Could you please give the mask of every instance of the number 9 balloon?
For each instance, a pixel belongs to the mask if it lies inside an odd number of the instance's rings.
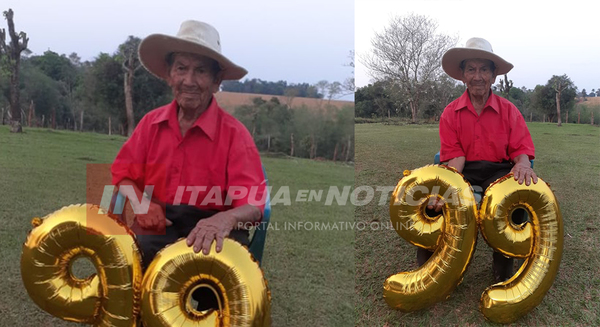
[[[389,209],[392,222],[399,235],[414,245],[435,251],[431,258],[422,266],[413,271],[400,273],[389,277],[384,284],[384,297],[389,306],[404,311],[412,311],[422,309],[447,298],[460,282],[474,252],[477,234],[476,203],[468,182],[452,168],[446,166],[430,165],[411,172],[407,171],[394,190]],[[444,201],[443,214],[436,217],[428,217],[424,212],[431,197],[438,197]],[[415,196],[419,193],[423,193],[421,199]]]
[[[225,239],[221,253],[216,253],[214,241],[208,255],[196,253],[186,243],[184,238],[161,250],[147,269],[143,280],[142,317],[145,325],[149,327],[191,326],[270,326],[270,295],[261,269],[251,255],[242,245],[231,239]],[[191,294],[198,288],[205,288],[211,290],[217,299],[219,310],[198,311],[189,306]]]
[[[558,203],[548,184],[541,179],[535,184],[528,186],[524,184],[519,185],[511,173],[493,183],[485,192],[478,219],[484,239],[493,249],[507,256],[526,259],[524,263],[515,275],[505,282],[490,286],[482,293],[480,308],[485,317],[494,322],[503,323],[510,323],[529,312],[539,304],[553,283],[561,261],[563,244],[563,225]],[[512,212],[521,208],[528,213],[531,221],[516,225],[511,218]]]
[[[72,205],[57,211],[41,219],[37,218],[31,223],[35,226],[30,232],[22,249],[21,264],[21,275],[26,289],[32,299],[39,307],[53,315],[65,320],[104,326],[135,326],[139,310],[139,292],[142,280],[141,258],[133,236],[125,226],[103,214],[99,213],[100,208],[92,205]],[[73,262],[80,257],[88,257],[96,268],[97,273],[86,279],[80,279],[74,276],[71,270]]]

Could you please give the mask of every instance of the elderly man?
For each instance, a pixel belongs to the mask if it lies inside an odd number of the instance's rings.
[[[137,228],[135,232],[143,255],[143,265],[145,269],[160,249],[182,237],[187,237],[187,243],[196,252],[209,253],[212,242],[216,240],[216,252],[221,250],[224,237],[231,237],[248,245],[248,231],[235,229],[243,223],[257,222],[261,219],[264,206],[265,185],[259,154],[250,134],[240,122],[219,107],[213,95],[219,88],[222,80],[242,78],[248,72],[221,54],[221,43],[217,30],[208,24],[196,21],[184,21],[176,37],[159,34],[150,35],[141,42],[139,49],[140,61],[149,72],[166,81],[173,91],[174,99],[171,103],[151,111],[142,118],[134,132],[120,150],[111,168],[114,184],[119,186],[120,192],[131,199],[146,196],[152,199],[147,212],[133,200]],[[151,196],[142,192],[148,184],[154,186]]]
[[[526,124],[520,111],[509,101],[494,94],[491,89],[497,75],[507,74],[514,66],[493,52],[490,43],[483,38],[470,38],[464,48],[452,48],[445,53],[442,59],[442,66],[445,72],[453,78],[461,81],[468,87],[462,96],[449,104],[444,110],[440,120],[439,130],[441,146],[440,153],[440,160],[455,168],[462,173],[475,189],[485,190],[495,180],[511,172],[519,184],[537,183],[537,177],[530,165],[530,160],[534,158],[534,146]],[[496,281],[504,281],[512,276],[513,259],[494,252],[493,259],[493,270]],[[419,248],[417,252],[417,260],[420,266],[431,256],[431,252]],[[434,200],[427,208],[431,210],[440,211],[443,204]],[[524,211],[521,217],[512,217],[517,223],[525,221]]]

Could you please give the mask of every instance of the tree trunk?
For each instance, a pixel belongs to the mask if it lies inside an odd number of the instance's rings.
[[[580,112],[578,112],[578,115],[577,124],[580,124]]]
[[[566,113],[565,123],[568,123],[569,122],[568,118],[569,114],[568,110]]]
[[[135,125],[134,119],[134,115],[132,95],[132,88],[134,69],[130,67],[126,72],[124,78],[124,86],[126,107],[127,125],[127,136],[129,137],[133,133]]]
[[[5,107],[2,107],[2,110],[0,118],[0,124],[3,125],[4,125],[4,119]]]
[[[80,132],[83,132],[83,127],[84,115],[84,111],[85,110],[81,109],[80,114]]]
[[[112,133],[111,118],[109,115],[108,122],[108,135],[111,135]]]
[[[293,133],[291,133],[290,138],[290,144],[291,142],[290,146],[291,148],[290,152],[290,156],[294,157],[294,137]]]
[[[561,122],[560,102],[560,96],[561,92],[559,90],[556,94],[557,113],[557,126],[559,127],[562,125]]]
[[[267,152],[270,152],[270,148],[271,138],[269,133],[267,136]]]
[[[595,112],[591,111],[591,125],[594,125],[594,113]]]
[[[337,141],[334,149],[333,159],[334,163],[336,160],[338,148],[338,144]]]
[[[532,122],[532,112],[530,112],[530,122]]]
[[[33,111],[33,107],[34,105],[33,100],[31,100],[28,114],[28,124],[27,122],[28,127],[31,127],[31,123]]]
[[[10,133],[22,133],[21,118],[20,100],[19,87],[19,78],[18,74],[19,68],[19,60],[17,60],[11,73],[10,86],[10,96],[11,118],[11,125]]]
[[[416,123],[417,112],[417,108],[416,104],[412,101],[411,100],[410,105],[412,116],[412,123]]]
[[[41,126],[43,129],[45,126],[45,115],[42,115]]]
[[[347,163],[349,160],[351,148],[351,141],[349,138],[348,143],[347,150],[345,160]]]
[[[8,60],[8,66],[10,70],[10,90],[9,88],[10,97],[11,127],[10,132],[22,132],[21,122],[22,118],[20,106],[19,80],[20,58],[21,52],[27,48],[28,40],[26,33],[22,32],[16,33],[13,19],[14,17],[14,12],[10,9],[4,12],[4,15],[7,21],[10,42],[6,36],[6,31],[2,29],[0,32],[2,41],[1,45]]]

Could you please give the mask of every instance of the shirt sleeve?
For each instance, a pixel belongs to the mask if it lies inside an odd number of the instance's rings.
[[[530,160],[535,159],[535,148],[530,133],[523,117],[519,110],[513,105],[511,109],[509,142],[508,147],[508,154],[511,160],[522,154],[527,154]]]
[[[465,156],[465,152],[461,146],[456,128],[455,122],[451,118],[451,112],[450,114],[446,108],[442,114],[440,118],[439,130],[440,140],[440,162],[444,162],[457,157]]]
[[[117,155],[111,167],[112,179],[112,184],[117,185],[123,180],[127,178],[132,180],[139,186],[144,184],[145,165],[146,161],[147,143],[147,120],[145,115],[135,129],[133,133],[123,145]]]
[[[267,183],[264,175],[259,153],[248,131],[244,129],[237,134],[237,138],[231,146],[227,167],[227,197],[231,197],[232,201],[231,203],[232,207],[240,207],[249,204],[258,207],[263,215],[267,195],[266,188]]]

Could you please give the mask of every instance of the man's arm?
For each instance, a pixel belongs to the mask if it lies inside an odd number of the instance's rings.
[[[466,159],[464,156],[460,156],[452,159],[448,161],[448,166],[455,168],[458,172],[462,173],[463,168],[464,170],[464,164],[465,166]]]
[[[137,213],[145,211],[144,208],[139,207],[140,204],[130,201],[136,213],[135,217],[141,227],[145,229],[164,230],[164,226],[171,226],[172,222],[166,218],[162,207],[158,204],[151,201],[149,205],[147,213],[141,214],[143,213],[137,214]],[[133,180],[125,177],[118,185],[119,193],[129,199],[139,199],[141,204],[144,194],[138,187]],[[131,186],[131,187],[124,188],[120,186]]]
[[[252,223],[257,222],[262,218],[262,214],[259,208],[249,204],[218,213],[209,218],[200,220],[194,229],[190,233],[187,238],[187,246],[193,246],[193,250],[197,253],[201,251],[206,255],[209,253],[212,242],[216,239],[216,251],[220,252],[222,248],[224,238],[228,236],[231,231],[237,226],[247,223]]]
[[[535,185],[538,181],[537,176],[531,167],[531,163],[527,154],[521,154],[513,159],[514,165],[511,171],[514,175],[514,179],[519,181],[517,183],[522,184],[525,180],[525,185],[529,186],[532,180]]]

